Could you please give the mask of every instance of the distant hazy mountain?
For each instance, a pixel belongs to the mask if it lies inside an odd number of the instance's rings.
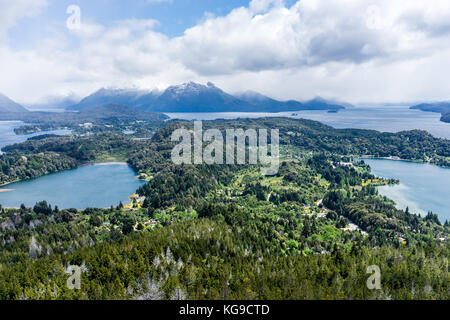
[[[74,94],[70,94],[65,96],[52,96],[46,97],[45,102],[29,104],[24,106],[30,111],[50,111],[48,112],[57,111],[62,111],[67,108],[79,102],[79,100]]]
[[[247,91],[245,92],[236,94],[236,97],[254,106],[258,106],[258,111],[264,112],[271,110],[276,110],[280,112],[283,111],[291,111],[298,110],[297,108],[302,104],[296,101],[291,101],[291,105],[292,109],[288,110],[284,110],[289,102],[284,102],[276,100],[266,96],[254,91]]]
[[[211,83],[209,83],[205,86],[192,82],[184,84],[170,87],[166,89],[162,95],[158,97],[153,108],[154,111],[167,112],[228,112],[249,111],[253,111],[254,107],[253,105],[229,94],[216,87]]]
[[[438,102],[436,103],[424,103],[410,107],[410,109],[416,109],[428,112],[442,113],[441,121],[445,122],[450,123],[450,102]]]
[[[131,89],[101,89],[82,100],[81,100],[79,104],[67,108],[67,110],[79,111],[83,110],[108,104],[117,104],[126,105],[132,107],[139,107],[139,106],[143,108],[148,105],[153,105],[155,99],[158,95],[158,93],[144,91]]]
[[[106,105],[100,106],[84,110],[78,113],[71,113],[77,116],[77,118],[88,120],[97,119],[101,119],[105,120],[115,118],[123,120],[132,120],[136,119],[150,121],[159,121],[168,119],[168,117],[162,113],[158,113],[142,111],[136,109],[125,105],[115,104],[108,104]]]
[[[110,103],[122,104],[145,111],[162,112],[274,112],[308,110],[333,110],[335,111],[346,108],[343,105],[318,98],[304,103],[293,100],[287,101],[279,101],[255,92],[250,91],[240,94],[232,95],[225,92],[211,83],[204,85],[191,82],[180,85],[171,86],[161,93],[155,91],[151,92],[147,92],[136,90],[126,90],[120,89],[116,90],[102,89],[85,98],[78,104],[68,108],[70,110],[79,111]]]
[[[256,111],[271,112],[296,111],[307,110],[332,110],[337,111],[345,108],[344,104],[333,102],[328,101],[321,98],[316,98],[312,100],[305,102],[301,102],[294,100],[283,101],[279,101],[263,95],[257,92],[251,91],[247,91],[247,92],[235,95],[240,99],[258,107]],[[348,106],[350,104],[345,104]]]
[[[15,113],[28,112],[28,110],[23,107],[12,100],[6,96],[0,93],[0,113]]]
[[[450,112],[450,102],[438,102],[436,103],[424,103],[420,104],[410,107],[410,109],[418,109],[423,111],[440,113],[443,114]]]

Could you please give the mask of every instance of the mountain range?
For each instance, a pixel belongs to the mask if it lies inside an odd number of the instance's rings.
[[[20,113],[27,112],[29,111],[19,104],[18,104],[6,96],[0,93],[0,113]]]
[[[331,102],[318,98],[305,102],[301,102],[293,100],[285,101],[279,101],[256,92],[248,91],[244,93],[234,95],[227,93],[209,82],[205,85],[192,82],[169,87],[162,92],[158,91],[146,91],[131,89],[101,89],[94,93],[83,99],[77,104],[66,109],[72,111],[81,111],[109,103],[122,104],[141,110],[155,112],[191,112],[195,113],[206,112],[275,112],[309,110],[324,110],[337,111],[345,108],[342,104]]]

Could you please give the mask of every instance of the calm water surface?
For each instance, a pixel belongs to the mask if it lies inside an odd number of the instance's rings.
[[[419,129],[427,131],[435,136],[450,139],[450,124],[442,122],[440,120],[441,115],[437,113],[431,113],[418,110],[411,110],[406,106],[378,106],[376,107],[358,107],[348,108],[337,113],[329,113],[326,111],[304,111],[273,113],[241,113],[237,112],[221,113],[167,113],[168,116],[174,119],[195,120],[234,119],[241,118],[280,117],[303,118],[318,121],[336,128],[346,128],[369,129],[385,132],[397,132],[407,130]]]
[[[409,206],[410,212],[425,214],[429,211],[438,214],[441,221],[450,220],[450,169],[444,168],[429,164],[401,161],[378,159],[364,159],[365,163],[369,164],[373,173],[377,176],[385,178],[395,178],[400,180],[400,184],[392,186],[383,186],[378,188],[380,194],[384,195],[392,199],[396,202],[399,209],[405,209]]]
[[[72,131],[68,130],[63,130],[43,131],[36,133],[24,135],[16,135],[13,130],[25,124],[20,121],[0,121],[0,154],[2,154],[1,149],[6,146],[14,144],[23,142],[32,137],[41,135],[46,134],[57,134],[61,135],[64,134],[68,134]]]
[[[108,208],[112,205],[117,206],[121,200],[124,204],[129,202],[128,197],[136,191],[145,182],[137,180],[135,172],[126,164],[98,164],[85,166],[75,169],[52,174],[41,177],[4,186],[0,190],[13,189],[11,192],[0,192],[0,203],[5,207],[19,207],[23,203],[28,207],[34,206],[35,203],[44,200],[48,202],[52,205],[58,205],[59,208],[71,208],[84,209],[90,207]]]

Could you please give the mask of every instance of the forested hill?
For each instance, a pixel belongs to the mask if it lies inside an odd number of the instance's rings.
[[[79,112],[38,112],[16,113],[0,113],[0,120],[19,120],[28,123],[33,123],[30,125],[26,125],[15,129],[16,134],[23,134],[32,133],[44,130],[63,129],[70,129],[77,132],[89,130],[90,131],[102,131],[114,129],[117,132],[132,126],[136,129],[147,126],[151,128],[164,126],[164,122],[169,117],[161,113],[141,111],[124,105],[116,104],[108,104],[99,106]]]
[[[12,113],[0,113],[0,120],[19,120],[31,123],[37,123],[43,125],[53,124],[56,125],[72,125],[86,122],[95,123],[105,123],[113,121],[162,121],[169,118],[165,115],[161,113],[139,111],[126,105],[114,104],[98,105],[90,109],[79,112],[42,112]]]
[[[6,96],[0,93],[0,114],[3,113],[11,113],[9,112],[16,113],[25,113],[29,111],[23,107]]]
[[[450,112],[443,114],[442,118],[441,116],[441,121],[445,122],[450,123]]]
[[[393,202],[377,193],[376,186],[397,182],[374,177],[366,163],[354,161],[339,152],[351,154],[371,152],[383,145],[382,153],[388,155],[418,155],[430,152],[442,154],[449,151],[448,140],[437,139],[420,131],[389,134],[360,130],[337,130],[313,121],[269,118],[252,120],[204,121],[204,128],[263,128],[280,129],[282,156],[279,172],[274,176],[262,176],[258,166],[200,165],[173,165],[170,156],[174,144],[169,137],[175,128],[193,126],[192,122],[174,121],[158,131],[151,140],[135,140],[122,134],[109,132],[92,134],[85,137],[43,137],[10,147],[0,167],[19,174],[38,171],[40,165],[35,158],[47,155],[72,159],[79,163],[97,159],[101,153],[112,154],[121,153],[148,183],[138,190],[138,200],[106,209],[88,208],[82,211],[55,207],[43,201],[31,208],[7,209],[0,207],[0,299],[444,299],[448,299],[449,224],[439,220],[437,214],[431,213],[424,217],[405,211],[396,209]],[[367,288],[367,266],[377,265],[382,273],[382,288],[377,290]],[[67,286],[67,268],[72,265],[81,266],[81,290],[70,290]]]
[[[428,161],[440,165],[450,167],[450,140],[435,137],[425,131],[418,130],[406,131],[395,133],[383,133],[373,130],[351,129],[336,129],[316,121],[302,119],[280,118],[270,118],[249,119],[203,121],[204,130],[214,128],[224,130],[230,128],[279,129],[280,135],[280,143],[287,146],[293,145],[309,152],[327,152],[332,154],[361,156],[370,155],[377,157],[397,157],[404,159],[423,161]],[[193,125],[186,122],[173,122],[155,135],[155,139],[169,139],[174,127]]]

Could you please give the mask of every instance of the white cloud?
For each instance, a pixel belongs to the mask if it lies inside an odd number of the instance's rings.
[[[233,11],[228,16],[209,19],[186,31],[184,36],[178,39],[182,48],[189,48],[183,58],[186,65],[199,73],[212,75],[233,72],[237,70],[254,71],[312,66],[330,62],[361,63],[380,58],[406,58],[420,54],[427,55],[430,50],[449,45],[441,42],[443,36],[448,40],[450,15],[450,2],[442,0],[400,2],[396,0],[379,1],[377,6],[368,6],[366,1],[353,0],[308,0],[300,1],[289,9],[279,5],[278,1],[255,0],[250,4],[250,9],[242,8]],[[278,4],[263,14],[254,14],[260,10],[265,10],[274,2]],[[371,16],[370,8],[375,9],[376,16]],[[431,3],[440,4],[434,10]]]
[[[71,31],[70,37],[75,37],[80,44],[75,49],[68,45],[70,38],[46,39],[34,50],[16,52],[0,44],[0,90],[18,100],[29,102],[49,95],[75,93],[85,95],[103,86],[121,86],[160,87],[189,80],[200,81],[212,81],[228,90],[254,89],[280,98],[306,99],[317,95],[351,101],[391,101],[436,100],[449,98],[447,81],[443,78],[450,73],[450,2],[446,0],[381,0],[373,3],[362,0],[303,0],[286,9],[282,0],[252,0],[248,8],[240,7],[221,17],[207,16],[195,26],[185,31],[184,35],[172,39],[154,30],[158,22],[154,20],[124,20],[108,28],[95,23],[83,21],[81,29]],[[0,30],[7,30],[21,15],[10,13],[8,23],[0,22]]]
[[[0,42],[6,36],[9,29],[18,23],[19,20],[23,18],[32,16],[40,12],[41,9],[47,5],[47,0],[13,0],[15,1],[7,0],[0,0]]]

